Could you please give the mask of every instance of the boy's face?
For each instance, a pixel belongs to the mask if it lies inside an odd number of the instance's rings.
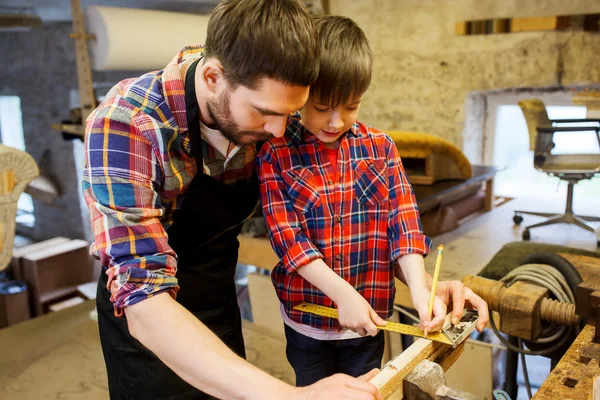
[[[317,99],[310,97],[304,108],[300,110],[302,122],[306,128],[329,148],[337,148],[338,146],[340,137],[349,130],[356,121],[362,99],[362,95],[349,101],[345,105],[334,107],[320,103]]]

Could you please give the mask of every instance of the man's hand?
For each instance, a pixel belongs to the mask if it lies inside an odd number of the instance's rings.
[[[338,308],[338,319],[341,326],[352,330],[362,336],[369,335],[373,336],[377,335],[378,331],[377,326],[382,326],[386,325],[386,321],[379,317],[370,305],[354,288],[350,287],[346,295],[341,296],[337,304]]]
[[[368,382],[372,378],[380,371],[375,369],[358,378],[354,378],[347,375],[337,374],[321,380],[312,385],[306,387],[298,388],[293,400],[327,400],[346,399],[369,400],[383,400],[381,393],[374,385]]]
[[[477,295],[469,288],[459,281],[438,281],[436,291],[436,296],[446,305],[452,309],[451,321],[454,326],[460,321],[464,308],[474,309],[478,311],[479,317],[476,329],[480,332],[483,330],[489,321],[489,312],[487,303],[482,298]]]

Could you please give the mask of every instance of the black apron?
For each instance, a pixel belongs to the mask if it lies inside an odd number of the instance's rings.
[[[237,302],[234,275],[237,262],[239,243],[237,239],[243,223],[251,214],[258,201],[258,181],[255,173],[250,179],[228,186],[203,173],[202,143],[199,120],[200,114],[193,80],[198,62],[193,62],[187,73],[185,83],[186,110],[192,153],[198,169],[181,206],[173,215],[173,223],[167,231],[169,244],[178,255],[177,271],[176,275],[180,288],[176,300],[193,314],[241,357],[245,357],[240,314]],[[106,274],[102,273],[98,284],[97,305],[100,337],[108,374],[110,399],[174,399],[181,400],[214,398],[199,391],[181,379],[138,341],[130,335],[125,318],[114,317],[110,294],[106,288],[107,280]]]

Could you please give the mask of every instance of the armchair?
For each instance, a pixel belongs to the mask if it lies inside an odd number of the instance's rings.
[[[574,224],[587,231],[594,232],[594,228],[585,222],[600,222],[600,216],[584,216],[573,214],[573,201],[574,185],[582,180],[592,179],[596,174],[600,173],[600,152],[595,154],[555,154],[551,152],[554,147],[553,136],[555,132],[571,132],[594,131],[600,148],[600,119],[570,119],[550,120],[543,102],[537,98],[518,102],[525,117],[529,132],[530,140],[530,149],[534,151],[534,167],[538,170],[559,178],[568,183],[566,204],[564,214],[543,213],[530,211],[516,210],[513,220],[516,224],[520,224],[525,214],[550,218],[543,222],[527,226],[522,233],[523,240],[530,240],[530,229],[561,223]],[[600,246],[600,236],[596,245]]]

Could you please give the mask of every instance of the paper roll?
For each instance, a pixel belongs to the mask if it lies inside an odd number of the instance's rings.
[[[146,71],[162,69],[168,64],[182,47],[192,44],[203,44],[206,37],[209,15],[203,15],[114,7],[88,6],[85,13],[85,24],[87,33],[95,35],[97,39],[88,41],[92,68],[99,71],[106,70],[142,70]]]

